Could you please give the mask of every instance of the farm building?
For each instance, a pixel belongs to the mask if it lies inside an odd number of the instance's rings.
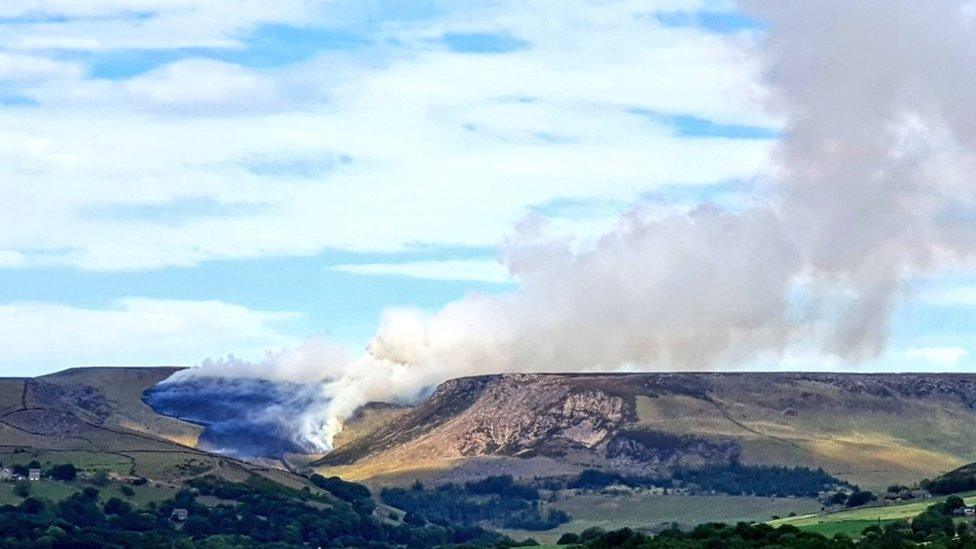
[[[37,468],[32,468],[28,470],[28,480],[33,481],[37,481],[41,480],[41,469]]]
[[[953,511],[953,515],[971,517],[976,516],[976,506],[963,506],[965,507],[958,508]]]

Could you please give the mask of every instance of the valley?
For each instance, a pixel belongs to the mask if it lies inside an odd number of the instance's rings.
[[[348,419],[332,453],[308,454],[288,442],[287,423],[269,425],[263,407],[300,406],[303,387],[262,383],[161,384],[176,368],[94,368],[69,370],[36,379],[0,379],[0,463],[12,468],[36,462],[45,471],[65,462],[78,468],[80,480],[74,483],[42,482],[31,487],[33,496],[56,502],[79,494],[100,473],[110,480],[97,489],[140,508],[170,501],[186,487],[201,482],[270,483],[292,490],[329,493],[311,480],[313,474],[364,483],[381,510],[406,528],[404,511],[385,495],[386,488],[407,488],[421,480],[429,489],[508,477],[539,494],[516,505],[523,520],[539,521],[557,511],[567,518],[542,530],[506,526],[511,517],[471,523],[513,538],[554,543],[561,535],[595,528],[611,530],[627,527],[652,532],[677,524],[686,529],[703,522],[753,522],[795,526],[809,532],[858,534],[871,521],[910,518],[941,498],[888,505],[878,501],[851,510],[824,502],[833,491],[852,491],[854,485],[880,493],[892,483],[912,484],[953,471],[939,482],[970,486],[973,468],[959,467],[976,460],[976,376],[953,375],[767,374],[508,374],[449,380],[416,404],[369,403]],[[792,491],[789,485],[820,469],[835,480]],[[0,484],[0,505],[21,502],[11,483]],[[205,497],[199,501],[216,505],[229,500]],[[589,471],[596,484],[579,484]],[[180,409],[179,417],[158,413]]]

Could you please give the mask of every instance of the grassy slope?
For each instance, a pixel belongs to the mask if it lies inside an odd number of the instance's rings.
[[[218,459],[184,445],[180,441],[195,442],[198,427],[156,414],[141,401],[141,395],[147,389],[173,373],[173,368],[94,368],[68,370],[34,379],[0,379],[0,462],[10,464],[25,463],[35,459],[46,467],[60,463],[71,463],[86,471],[106,470],[123,475],[134,475],[163,480],[177,480],[215,466]]]
[[[743,496],[668,496],[645,494],[610,496],[595,494],[581,494],[548,505],[567,511],[574,520],[547,532],[534,532],[518,530],[500,530],[516,539],[531,537],[543,543],[553,543],[562,533],[571,532],[578,533],[587,528],[595,526],[610,530],[626,527],[634,528],[649,527],[672,522],[688,525],[712,521],[729,522],[766,520],[775,515],[785,515],[790,512],[807,513],[820,508],[820,504],[813,499],[790,498],[766,498]]]
[[[168,367],[148,368],[137,367],[135,368],[75,368],[37,378],[38,382],[49,383],[69,389],[85,386],[92,387],[109,400],[114,411],[103,421],[106,425],[160,437],[182,445],[195,446],[202,429],[196,425],[158,414],[142,401],[141,394],[181,369]],[[30,390],[27,397],[30,402],[32,394]]]
[[[780,386],[770,387],[746,383],[738,387],[720,385],[712,396],[712,403],[684,395],[663,395],[655,398],[637,397],[636,404],[640,425],[644,428],[676,433],[692,433],[739,439],[743,447],[742,459],[745,463],[762,464],[774,463],[821,467],[838,476],[872,489],[880,489],[892,483],[931,477],[976,459],[976,422],[970,411],[952,401],[932,403],[917,399],[878,399],[870,396],[844,393],[826,384],[799,381],[789,392]],[[792,408],[799,409],[794,415],[784,413]],[[811,396],[797,400],[803,394]]]
[[[208,473],[239,481],[256,474],[299,487],[309,482],[297,475],[206,453],[193,447],[200,427],[157,414],[140,400],[144,391],[179,370],[175,368],[77,368],[34,379],[0,378],[0,463],[24,463],[36,459],[46,466],[61,463],[72,463],[86,471],[107,470],[119,474],[145,477],[164,483],[179,483],[186,479]]]
[[[788,524],[804,529],[828,535],[843,533],[850,535],[857,535],[866,527],[872,524],[884,523],[900,519],[910,520],[932,505],[944,501],[945,497],[927,499],[886,506],[869,506],[821,514],[809,514],[769,521],[771,525],[776,526]],[[970,494],[964,497],[965,502],[969,505],[976,503],[976,495]]]
[[[0,378],[0,415],[21,408],[21,398],[25,381],[23,379],[9,378]]]
[[[810,512],[820,508],[816,500],[727,496],[659,496],[639,495],[623,496],[578,495],[550,505],[568,511],[574,517],[571,522],[547,532],[534,532],[519,530],[501,530],[515,539],[533,538],[543,543],[552,543],[564,532],[578,533],[587,528],[595,526],[610,530],[626,527],[637,528],[671,522],[693,524],[714,521],[730,523],[768,519],[772,515],[784,516],[790,512],[797,512],[798,516],[767,521],[774,526],[788,524],[830,537],[836,534],[844,534],[855,537],[868,526],[903,519],[909,520],[922,512],[928,507],[946,498],[934,498],[895,505],[849,509],[823,514]],[[964,498],[968,505],[976,504],[976,493]]]
[[[109,498],[116,497],[128,501],[136,506],[144,507],[151,501],[160,502],[176,495],[177,489],[173,487],[161,486],[130,486],[133,491],[133,496],[127,496],[120,491],[121,485],[117,483],[111,483],[105,486],[95,486],[90,483],[82,481],[65,482],[46,480],[30,483],[30,496],[55,501],[60,501],[88,487],[94,487],[100,491],[100,499],[106,502]],[[23,499],[14,493],[14,483],[1,483],[0,488],[0,504],[19,504]]]
[[[76,451],[67,451],[63,452],[25,452],[0,454],[0,462],[7,466],[16,465],[25,465],[34,460],[38,461],[45,469],[57,464],[71,463],[77,468],[83,471],[91,471],[102,470],[124,474],[128,474],[131,468],[132,462],[123,455],[111,454],[100,452]]]

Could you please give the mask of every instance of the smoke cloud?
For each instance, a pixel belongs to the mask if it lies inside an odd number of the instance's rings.
[[[880,353],[886,343],[890,316],[905,279],[952,259],[967,259],[976,243],[976,194],[974,156],[976,149],[976,104],[970,99],[976,89],[976,73],[970,70],[976,60],[973,3],[942,0],[926,3],[924,12],[911,0],[851,2],[835,0],[825,2],[751,2],[747,5],[772,24],[763,48],[772,107],[785,117],[786,129],[779,152],[778,207],[790,240],[798,246],[811,273],[828,284],[848,286],[855,295],[852,305],[834,327],[829,349],[845,358],[860,359]]]
[[[741,208],[704,204],[685,211],[645,202],[625,213],[614,228],[587,245],[550,232],[544,218],[528,218],[502,246],[499,258],[519,282],[518,290],[504,295],[472,294],[432,314],[410,309],[387,310],[365,355],[352,358],[320,339],[312,339],[304,348],[270,355],[261,364],[213,363],[187,375],[237,375],[320,381],[321,397],[302,419],[298,437],[315,448],[328,449],[344,418],[366,401],[415,397],[445,378],[495,372],[726,368],[803,342],[853,363],[878,355],[886,346],[892,311],[912,278],[972,258],[976,237],[976,104],[971,99],[976,93],[976,33],[972,5],[942,0],[926,3],[924,14],[913,1],[829,2],[749,2],[745,7],[770,24],[762,48],[770,108],[786,123],[776,156],[778,169]]]

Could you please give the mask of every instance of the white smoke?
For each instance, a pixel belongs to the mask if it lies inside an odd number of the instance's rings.
[[[301,347],[273,352],[269,351],[263,360],[256,362],[241,360],[232,355],[218,359],[207,359],[197,368],[177,372],[170,380],[175,381],[198,376],[205,377],[265,379],[275,381],[286,381],[298,383],[316,383],[327,377],[342,372],[334,369],[338,366],[349,364],[350,359],[346,349],[329,341],[324,337],[317,336],[309,338]]]
[[[889,318],[904,281],[914,274],[935,268],[947,258],[970,256],[976,243],[976,158],[976,104],[971,99],[976,91],[976,72],[969,69],[976,63],[976,27],[971,16],[973,4],[949,0],[926,1],[924,9],[911,0],[849,2],[834,0],[823,2],[748,2],[757,14],[771,21],[771,29],[764,45],[767,81],[772,92],[771,103],[788,121],[779,152],[778,207],[790,240],[800,248],[811,273],[831,284],[849,286],[857,297],[835,328],[830,349],[844,357],[856,359],[872,356],[883,350],[888,333]]]
[[[410,397],[447,378],[481,373],[634,369],[700,369],[729,367],[802,341],[851,362],[875,356],[884,350],[892,311],[908,280],[954,261],[971,259],[976,241],[976,116],[976,47],[972,10],[949,0],[927,2],[924,13],[910,0],[852,2],[832,0],[825,2],[761,2],[754,13],[770,22],[764,49],[770,105],[786,122],[770,186],[757,192],[746,207],[733,210],[707,205],[664,213],[655,205],[639,204],[620,218],[618,225],[588,246],[548,232],[544,218],[530,218],[501,249],[501,260],[519,282],[519,290],[503,295],[472,294],[432,314],[410,309],[386,310],[367,353],[352,360],[317,338],[302,349],[272,355],[261,365],[218,364],[200,372],[288,377],[299,372],[321,380],[322,404],[302,418],[301,437],[327,450],[345,418],[366,401]]]

